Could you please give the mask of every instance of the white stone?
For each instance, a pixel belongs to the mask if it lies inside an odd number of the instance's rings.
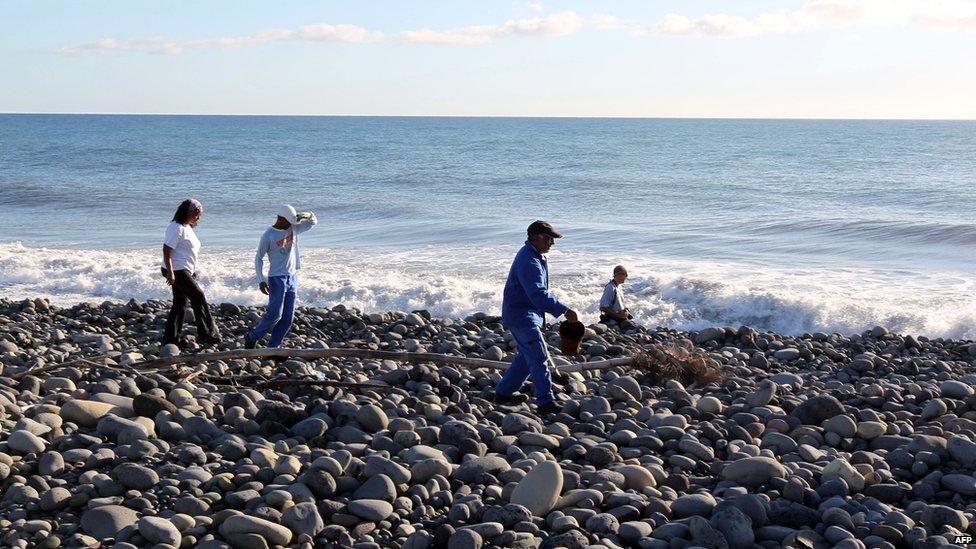
[[[724,408],[722,402],[717,398],[713,396],[705,396],[698,400],[695,407],[700,411],[713,414],[720,414]]]
[[[824,475],[835,475],[845,480],[850,488],[856,492],[863,490],[865,483],[865,479],[849,462],[842,458],[836,458],[825,466],[822,473]]]
[[[545,461],[536,465],[519,482],[512,493],[511,502],[525,507],[536,516],[543,517],[549,513],[559,498],[563,484],[563,478],[561,469],[557,463],[550,461]]]

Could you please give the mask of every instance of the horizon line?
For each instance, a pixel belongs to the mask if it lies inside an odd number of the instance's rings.
[[[754,116],[638,116],[616,115],[547,115],[493,114],[322,114],[318,113],[308,114],[256,113],[193,113],[109,112],[31,111],[0,111],[0,115],[55,115],[78,116],[169,116],[192,117],[274,117],[333,118],[479,118],[538,119],[608,119],[631,120],[738,120],[801,121],[887,121],[974,122],[976,118],[943,118],[897,117],[828,117]]]

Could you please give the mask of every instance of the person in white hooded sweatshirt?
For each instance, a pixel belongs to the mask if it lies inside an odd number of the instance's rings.
[[[255,259],[256,280],[262,293],[269,296],[269,303],[266,312],[256,325],[245,336],[245,348],[252,349],[270,330],[271,334],[267,347],[280,347],[293,322],[295,302],[297,297],[297,271],[302,267],[297,237],[317,224],[317,217],[311,212],[297,213],[294,207],[284,204],[279,210],[276,222],[264,232],[259,242]],[[268,275],[264,275],[264,259],[266,255],[269,261]]]

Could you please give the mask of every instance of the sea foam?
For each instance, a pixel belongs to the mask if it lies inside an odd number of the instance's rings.
[[[550,254],[551,286],[560,299],[579,311],[584,322],[595,322],[599,317],[598,301],[614,264],[625,263],[632,274],[625,288],[627,305],[641,324],[691,330],[712,326],[748,326],[788,334],[818,331],[856,333],[880,324],[900,333],[970,339],[976,337],[976,287],[971,279],[955,273],[922,273],[863,269],[774,269],[755,264],[668,260],[651,256],[603,256],[555,250]],[[341,303],[367,312],[426,309],[439,316],[462,317],[475,312],[500,313],[503,285],[515,247],[465,247],[454,249],[430,246],[416,249],[360,252],[319,248],[304,249],[299,288],[301,304],[328,307]],[[44,296],[61,307],[87,301],[170,298],[170,291],[158,271],[159,258],[155,250],[116,251],[63,249],[26,246],[18,242],[0,244],[0,295],[9,299]],[[237,248],[204,249],[200,261],[200,281],[211,303],[262,304],[266,299],[256,288],[252,250]]]

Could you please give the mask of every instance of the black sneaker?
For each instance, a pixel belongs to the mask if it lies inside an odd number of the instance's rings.
[[[218,336],[212,336],[210,337],[204,338],[198,341],[198,345],[202,348],[214,346],[219,345],[223,340]]]
[[[526,403],[528,401],[528,397],[524,394],[520,393],[516,393],[511,395],[505,395],[498,393],[494,393],[494,401],[496,404],[509,405],[518,405]]]
[[[250,338],[249,335],[245,334],[244,339],[244,348],[247,349],[254,349],[256,346],[257,341]]]
[[[540,415],[546,416],[562,412],[562,406],[554,401],[551,401],[539,406],[538,406],[537,410]]]

